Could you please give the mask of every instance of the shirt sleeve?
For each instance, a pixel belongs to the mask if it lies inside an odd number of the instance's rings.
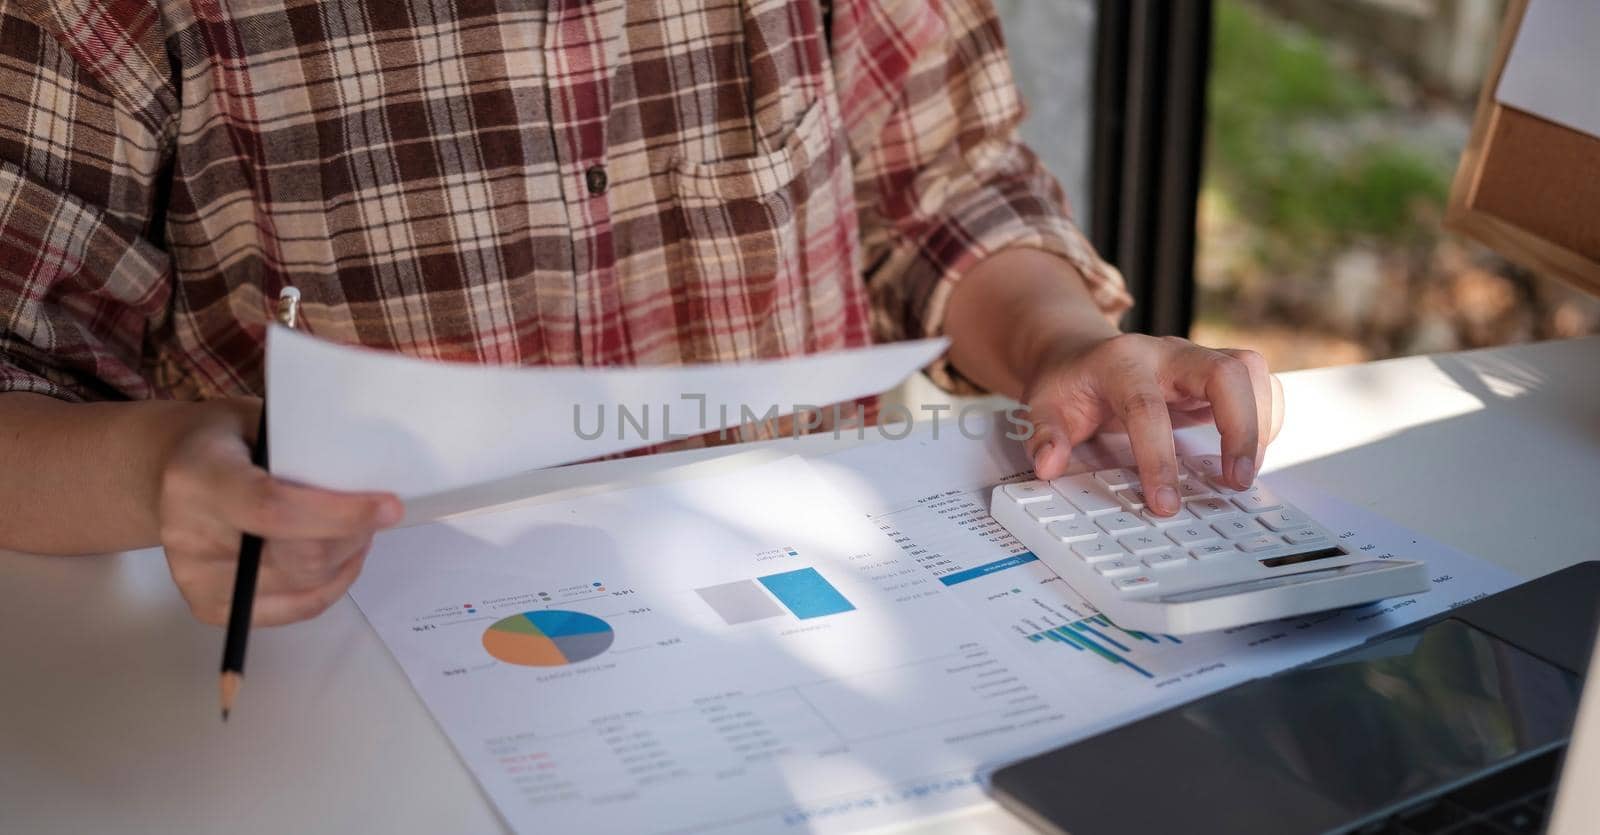
[[[165,323],[172,290],[170,258],[151,238],[158,233],[161,182],[177,114],[153,4],[114,4],[62,19],[47,11],[26,19],[10,7],[0,8],[0,392],[28,391],[68,400],[144,398],[153,393],[144,366],[146,340]],[[116,9],[140,9],[118,20]]]
[[[1010,70],[998,19],[989,0],[847,0],[835,4],[833,18],[835,76],[853,159],[866,279],[872,307],[874,338],[883,341],[941,335],[946,301],[964,273],[983,258],[1008,247],[1031,247],[1054,253],[1075,266],[1100,309],[1113,320],[1132,304],[1119,273],[1100,258],[1072,220],[1061,187],[1016,134],[1025,113]],[[976,391],[943,359],[927,370],[937,384],[951,391]]]

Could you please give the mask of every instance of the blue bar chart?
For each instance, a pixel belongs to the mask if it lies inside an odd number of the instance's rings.
[[[1018,554],[991,561],[976,567],[946,574],[939,577],[942,584],[948,586],[952,586],[991,575],[996,572],[1038,561],[1038,557],[1029,550]]]
[[[1080,652],[1089,652],[1111,663],[1126,667],[1146,678],[1155,678],[1153,674],[1129,657],[1137,654],[1139,645],[1182,644],[1181,639],[1168,635],[1158,635],[1120,628],[1103,615],[1097,614],[1065,625],[1033,633],[1026,636],[1029,641],[1036,642],[1055,641]]]
[[[700,598],[730,626],[781,616],[786,611],[798,619],[804,620],[853,611],[856,607],[814,568],[809,567],[695,589]]]
[[[810,619],[855,610],[854,606],[814,568],[805,568],[761,577],[758,581],[799,619]]]

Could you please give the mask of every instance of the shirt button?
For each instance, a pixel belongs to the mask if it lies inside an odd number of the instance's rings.
[[[599,195],[604,193],[608,186],[608,176],[604,166],[593,166],[585,171],[585,179],[588,190],[591,195]]]

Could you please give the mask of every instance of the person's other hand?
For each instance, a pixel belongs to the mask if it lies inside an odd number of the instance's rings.
[[[1177,486],[1179,473],[1173,438],[1174,417],[1185,419],[1210,413],[1221,435],[1221,461],[1225,480],[1236,490],[1250,487],[1260,467],[1267,444],[1277,435],[1283,420],[1282,388],[1260,355],[1248,350],[1210,349],[1180,338],[1122,334],[1079,347],[1066,348],[1045,356],[1031,373],[1023,398],[1036,431],[1026,442],[1038,478],[1049,480],[1066,474],[1072,448],[1103,429],[1123,428],[1129,436],[1146,499],[1156,514],[1174,515],[1181,507]]]
[[[315,617],[337,600],[357,577],[375,532],[400,522],[405,510],[398,498],[389,493],[342,493],[300,486],[277,479],[251,463],[250,454],[262,402],[251,398],[201,404],[192,425],[179,435],[164,458],[155,511],[171,574],[197,620],[220,626],[228,617],[242,534],[247,531],[265,539],[252,619],[256,626],[284,624]]]

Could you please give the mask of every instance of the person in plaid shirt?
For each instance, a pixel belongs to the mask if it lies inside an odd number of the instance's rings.
[[[723,362],[798,355],[943,333],[951,353],[927,371],[948,390],[993,390],[1025,401],[1039,430],[1027,441],[1041,478],[1063,474],[1072,448],[1112,421],[1129,430],[1152,504],[1168,513],[1178,508],[1170,412],[1211,409],[1237,486],[1249,485],[1279,419],[1281,398],[1258,355],[1118,332],[1113,321],[1130,304],[1121,282],[1071,223],[1060,188],[1015,134],[1022,115],[994,11],[985,0],[633,0],[329,2],[310,0],[21,0],[0,4],[0,508],[0,547],[78,554],[163,544],[175,580],[200,620],[223,623],[241,530],[268,539],[254,618],[263,625],[309,618],[333,603],[358,573],[374,530],[399,522],[404,509],[391,494],[339,494],[277,481],[248,462],[262,391],[262,338],[280,288],[300,289],[302,325],[319,337],[448,361],[595,366]]]

